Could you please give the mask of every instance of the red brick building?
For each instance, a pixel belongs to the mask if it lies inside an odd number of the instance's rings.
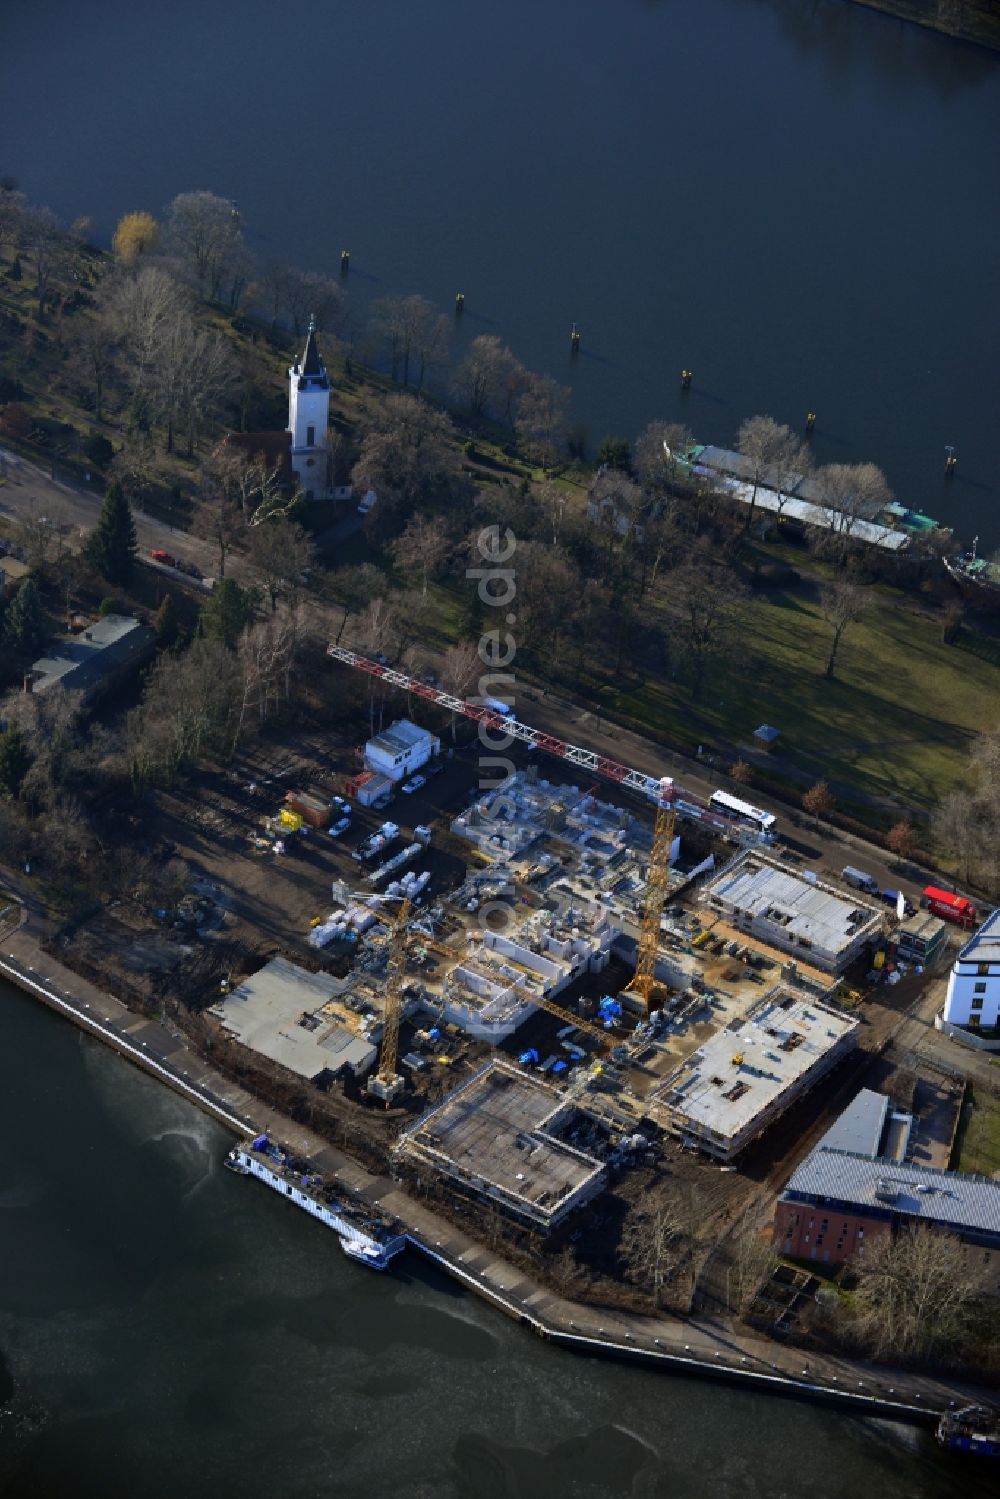
[[[812,1260],[835,1267],[864,1252],[865,1245],[891,1233],[890,1222],[877,1219],[860,1211],[849,1212],[842,1207],[820,1206],[782,1198],[776,1203],[773,1242],[775,1250],[784,1256],[805,1260]]]

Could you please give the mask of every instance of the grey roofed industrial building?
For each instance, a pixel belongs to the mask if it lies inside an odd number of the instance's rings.
[[[915,1164],[902,1164],[821,1145],[795,1170],[781,1200],[839,1203],[854,1208],[864,1208],[878,1215],[941,1224],[965,1234],[971,1233],[1000,1238],[1000,1182],[985,1177],[958,1173]]]
[[[66,635],[53,645],[51,654],[40,658],[32,664],[29,691],[42,692],[58,684],[70,691],[82,691],[85,700],[94,697],[136,668],[152,653],[156,632],[133,617],[109,613],[78,634]]]
[[[435,1171],[478,1198],[487,1200],[531,1226],[547,1231],[603,1188],[606,1172],[600,1161],[555,1137],[552,1132],[573,1109],[556,1089],[504,1063],[492,1062],[454,1091],[403,1134],[396,1147],[397,1158]]]
[[[880,1154],[890,1105],[889,1098],[870,1089],[862,1089],[822,1137],[816,1148],[836,1149],[873,1157]]]
[[[368,1070],[376,1059],[377,1049],[368,1038],[356,1034],[321,1012],[325,1004],[344,989],[343,982],[326,973],[312,973],[278,957],[217,1002],[212,1009],[228,1033],[244,1045],[310,1080],[320,1080],[324,1073],[335,1074],[346,1065],[358,1076]]]
[[[814,1001],[783,993],[780,987],[762,998],[747,1014],[744,1020],[712,1036],[668,1077],[657,1095],[681,1139],[724,1161],[733,1159],[858,1042],[859,1021]]]
[[[880,937],[884,912],[854,895],[819,881],[808,880],[792,869],[755,851],[746,851],[728,864],[704,889],[702,900],[743,930],[765,942],[801,958],[804,963],[838,974],[871,942]]]

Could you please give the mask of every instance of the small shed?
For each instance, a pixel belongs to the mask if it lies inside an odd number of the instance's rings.
[[[780,729],[765,723],[756,729],[753,736],[755,745],[762,750],[770,752],[780,735]]]

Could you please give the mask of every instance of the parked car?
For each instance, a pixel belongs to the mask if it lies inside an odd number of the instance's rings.
[[[405,794],[412,794],[418,790],[426,784],[426,777],[417,774],[408,781],[403,783],[400,789]]]
[[[351,822],[349,817],[343,817],[329,828],[329,835],[332,837],[338,837],[350,828]]]
[[[177,567],[177,560],[173,555],[162,549],[151,549],[150,555],[151,559],[163,565],[175,568]]]

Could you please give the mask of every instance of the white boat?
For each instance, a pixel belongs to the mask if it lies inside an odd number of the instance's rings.
[[[269,1141],[265,1134],[253,1140],[234,1146],[225,1159],[226,1166],[239,1174],[254,1177],[335,1231],[345,1254],[373,1269],[384,1270],[406,1246],[406,1238],[374,1213],[337,1198],[319,1173],[311,1170],[308,1162],[293,1156]]]

